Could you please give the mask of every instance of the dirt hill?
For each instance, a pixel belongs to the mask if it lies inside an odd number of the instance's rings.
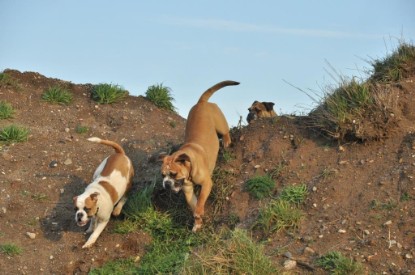
[[[15,256],[0,255],[1,274],[84,274],[110,260],[143,256],[151,239],[143,230],[122,235],[111,232],[115,219],[111,221],[94,246],[87,251],[80,248],[85,241],[84,228],[79,228],[74,221],[72,198],[83,191],[85,184],[89,183],[96,166],[113,150],[87,141],[86,137],[95,136],[120,142],[134,163],[136,174],[134,182],[138,189],[152,181],[159,172],[160,164],[154,161],[154,156],[181,143],[184,135],[185,119],[173,113],[159,109],[142,97],[130,96],[122,102],[109,105],[99,105],[90,98],[92,84],[80,85],[56,79],[47,78],[37,73],[8,70],[7,74],[15,80],[15,85],[0,85],[0,101],[8,101],[16,111],[12,119],[0,120],[0,129],[11,124],[22,125],[30,130],[29,141],[0,146],[0,244],[12,243],[23,248],[23,253]],[[228,151],[230,158],[219,158],[217,168],[230,174],[226,206],[215,218],[207,211],[208,220],[213,220],[219,225],[228,223],[227,216],[237,217],[236,227],[251,228],[262,202],[252,198],[243,186],[248,178],[280,168],[274,195],[287,185],[305,184],[310,192],[301,208],[305,214],[300,227],[293,232],[278,232],[264,239],[259,232],[253,231],[253,237],[264,242],[267,254],[278,267],[282,266],[285,252],[290,252],[292,257],[305,265],[299,265],[291,272],[300,274],[309,273],[325,274],[323,270],[314,266],[313,261],[317,256],[336,250],[362,263],[367,273],[408,274],[415,272],[415,207],[415,78],[411,76],[389,87],[399,95],[397,113],[397,127],[383,139],[363,143],[357,142],[342,144],[329,140],[307,127],[307,117],[282,116],[277,119],[261,119],[247,126],[232,129],[233,147]],[[51,104],[41,100],[41,93],[47,88],[56,84],[63,85],[73,93],[73,101],[69,106]],[[85,134],[75,130],[80,126],[89,129]],[[207,87],[194,87],[201,92]]]

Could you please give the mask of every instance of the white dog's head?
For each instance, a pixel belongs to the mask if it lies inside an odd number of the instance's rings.
[[[78,226],[84,226],[88,223],[91,218],[97,214],[98,210],[97,204],[98,200],[99,193],[98,192],[94,192],[93,194],[87,195],[83,194],[79,196],[73,197],[73,201],[75,208],[76,213],[75,214],[75,220]]]

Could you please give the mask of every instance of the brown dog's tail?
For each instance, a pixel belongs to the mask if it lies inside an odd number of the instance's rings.
[[[207,90],[203,93],[198,102],[198,103],[203,102],[207,102],[214,92],[224,87],[232,85],[237,85],[241,84],[239,82],[231,81],[227,80],[229,81],[223,81],[219,83],[218,83]]]
[[[115,142],[107,140],[104,140],[97,137],[92,137],[87,139],[89,140],[89,141],[102,144],[113,147],[115,149],[116,153],[120,153],[125,155],[125,152],[121,146]]]

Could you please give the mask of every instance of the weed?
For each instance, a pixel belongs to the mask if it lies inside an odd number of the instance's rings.
[[[36,193],[38,194],[33,194],[32,193],[31,198],[37,201],[46,201],[48,199],[47,195],[40,193]]]
[[[107,84],[103,83],[105,84],[102,84],[94,85],[91,95],[92,99],[96,101],[100,104],[110,104],[114,103],[119,102],[125,98],[129,93],[129,92],[119,85]]]
[[[136,269],[137,267],[135,262],[131,259],[122,259],[118,260],[112,261],[106,263],[101,267],[96,269],[92,269],[88,274],[93,275],[102,275],[123,274],[130,275],[137,274]]]
[[[138,226],[137,222],[134,221],[130,219],[128,219],[115,223],[115,225],[112,231],[113,231],[113,233],[121,234],[125,234],[133,232],[137,230]]]
[[[364,274],[363,269],[360,263],[356,262],[351,259],[344,256],[339,252],[334,251],[326,254],[322,256],[316,260],[316,264],[324,269],[329,271],[333,274],[345,274],[343,275],[352,274]]]
[[[391,199],[390,199],[385,202],[379,202],[379,201],[375,199],[370,202],[370,208],[373,210],[392,210],[396,208],[398,204],[395,200]]]
[[[20,86],[17,80],[12,77],[8,74],[4,72],[0,73],[0,86],[9,86],[13,88],[18,89],[20,88]]]
[[[252,178],[248,179],[245,185],[246,189],[253,197],[257,199],[261,199],[263,198],[271,195],[273,190],[275,187],[275,181],[268,175],[264,175],[262,176],[255,176]]]
[[[287,202],[298,205],[304,202],[305,199],[308,193],[307,187],[304,183],[300,185],[294,185],[286,187],[283,189],[280,195],[280,199]]]
[[[412,195],[408,194],[408,192],[405,192],[401,194],[400,201],[403,202],[411,200],[411,196]]]
[[[28,141],[29,130],[23,127],[22,127],[15,125],[11,125],[3,128],[0,132],[0,141],[3,141],[7,143]]]
[[[263,229],[264,232],[269,233],[277,232],[284,229],[285,230],[287,229],[298,228],[300,222],[303,216],[302,211],[293,205],[286,201],[279,199],[273,200],[264,207],[261,208],[259,214],[258,218],[254,226]]]
[[[149,86],[146,92],[146,98],[155,105],[160,108],[168,110],[174,112],[176,111],[174,106],[172,102],[174,99],[171,94],[171,89],[168,87],[166,87],[161,84],[160,84]]]
[[[9,243],[7,244],[1,244],[0,247],[0,252],[3,254],[10,256],[15,256],[21,254],[23,250],[18,246],[14,244]]]
[[[389,55],[383,59],[379,60],[375,60],[371,62],[373,69],[373,73],[371,79],[375,81],[386,83],[399,81],[403,78],[407,76],[414,71],[415,57],[415,48],[413,45],[403,42],[401,42],[397,49]]]
[[[5,119],[14,117],[13,116],[14,110],[11,104],[4,101],[0,101],[0,119]]]
[[[83,134],[88,132],[89,128],[87,126],[83,126],[79,124],[75,127],[75,132],[79,134]]]
[[[321,173],[320,176],[321,179],[326,180],[332,176],[336,174],[336,170],[335,169],[325,168],[324,168]]]
[[[286,162],[284,161],[280,161],[275,168],[271,169],[269,173],[268,173],[271,178],[271,179],[275,180],[279,178],[280,177],[283,170],[286,166]]]
[[[62,87],[58,86],[52,86],[54,87],[50,87],[44,91],[42,95],[42,99],[50,103],[54,103],[67,105],[71,103],[72,101],[72,95],[69,91]]]
[[[171,128],[176,128],[177,124],[175,121],[170,121],[169,124]]]
[[[231,161],[235,158],[233,154],[232,156],[232,153],[226,150],[222,150],[222,152],[221,156],[225,163],[229,163]]]
[[[230,232],[230,237],[227,238],[228,232],[222,233],[221,238],[212,242],[212,244],[202,249],[202,251],[192,253],[185,263],[182,273],[191,275],[192,274],[277,274],[278,270],[272,265],[271,261],[264,253],[263,246],[257,244],[248,236],[247,232],[241,229],[236,229],[232,232]]]

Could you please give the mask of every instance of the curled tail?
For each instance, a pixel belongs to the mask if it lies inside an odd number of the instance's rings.
[[[87,139],[89,140],[89,141],[102,144],[113,147],[115,149],[116,153],[120,153],[125,155],[125,152],[121,146],[115,142],[108,140],[104,140],[97,137],[92,137]]]
[[[207,90],[203,93],[198,102],[198,103],[203,102],[207,102],[214,92],[224,87],[232,85],[239,85],[239,82],[231,81],[227,80],[229,81],[223,81],[218,83]]]

